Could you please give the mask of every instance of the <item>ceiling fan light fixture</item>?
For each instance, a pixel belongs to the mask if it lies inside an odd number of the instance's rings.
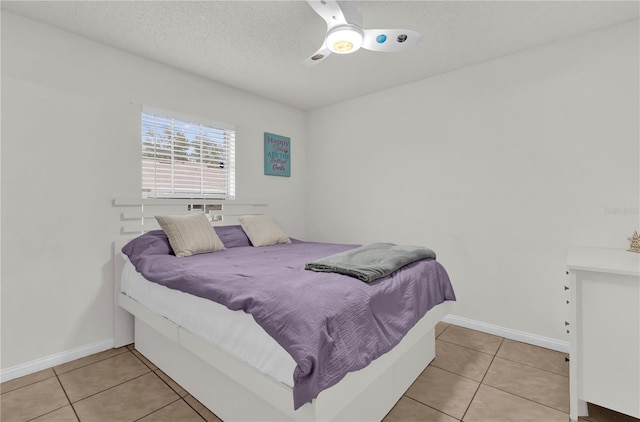
[[[328,33],[326,40],[326,46],[333,52],[339,54],[347,54],[355,52],[362,46],[364,35],[362,31],[352,26],[341,26],[335,28]]]
[[[409,29],[363,29],[362,24],[363,20],[355,5],[356,0],[307,0],[309,6],[326,22],[327,30],[320,48],[312,55],[307,57],[303,62],[305,66],[310,66],[318,63],[332,53],[344,55],[356,52],[361,48],[372,51],[390,53],[403,51],[420,43],[423,38],[421,34]]]

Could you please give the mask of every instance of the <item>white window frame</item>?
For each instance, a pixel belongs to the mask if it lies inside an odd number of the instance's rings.
[[[183,115],[179,113],[143,106],[141,113],[140,133],[141,139],[141,189],[143,198],[209,199],[226,200],[235,200],[235,126],[197,117]],[[209,146],[209,151],[214,150],[220,165],[219,169],[214,166],[211,158],[205,158],[203,145]],[[158,128],[164,128],[163,134],[154,131]]]

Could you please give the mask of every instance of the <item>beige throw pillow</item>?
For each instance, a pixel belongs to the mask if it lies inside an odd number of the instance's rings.
[[[279,224],[274,217],[263,215],[253,215],[249,216],[243,216],[238,218],[239,221],[254,247],[265,246],[279,244],[291,243],[290,239]]]
[[[155,216],[156,219],[168,238],[171,246],[176,256],[181,257],[204,253],[219,251],[224,249],[224,245],[208,220],[203,213],[199,212],[191,214],[176,216]]]

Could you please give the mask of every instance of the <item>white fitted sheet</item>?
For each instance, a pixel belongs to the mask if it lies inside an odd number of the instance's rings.
[[[215,345],[220,349],[254,367],[284,384],[293,387],[293,374],[296,364],[292,357],[270,336],[256,323],[252,316],[242,311],[233,311],[216,302],[179,291],[147,280],[138,272],[127,257],[123,255],[125,261],[121,281],[121,291],[133,299],[191,332]]]

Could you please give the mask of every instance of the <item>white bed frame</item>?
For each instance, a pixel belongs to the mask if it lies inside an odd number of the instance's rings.
[[[135,348],[224,421],[380,421],[385,416],[435,356],[435,325],[451,311],[452,303],[447,301],[433,308],[415,325],[395,348],[377,359],[364,369],[350,373],[337,384],[321,392],[317,398],[294,411],[292,389],[225,352],[120,292],[120,277],[124,262],[119,251],[132,236],[117,239],[114,245],[114,290],[115,294],[114,325],[114,339],[117,347],[135,342]],[[155,214],[169,212],[176,214],[187,212],[187,202],[116,199],[113,205],[119,207],[137,207],[137,210],[126,211],[121,214],[122,225],[121,234],[137,234],[158,228],[152,220]],[[231,211],[215,210],[214,220],[222,221],[220,215],[230,224],[237,224],[235,216],[256,213],[264,213],[266,204],[226,204]],[[214,201],[199,201],[204,206],[221,203]]]

